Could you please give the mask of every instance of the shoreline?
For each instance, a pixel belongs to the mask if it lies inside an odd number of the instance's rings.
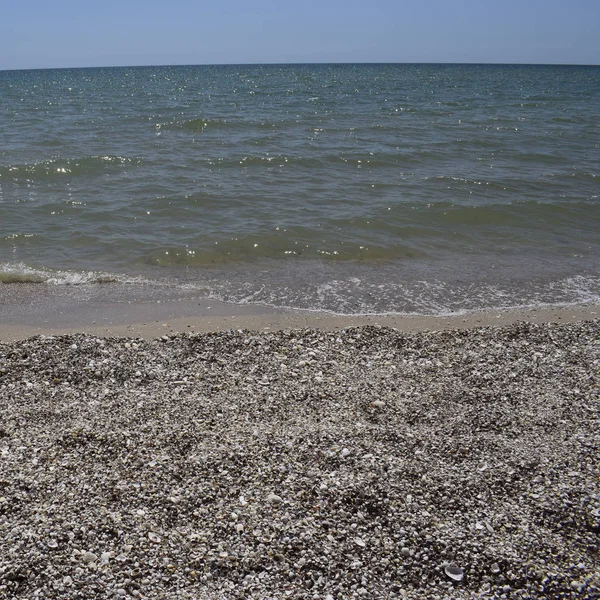
[[[44,287],[42,295],[38,284],[14,285],[0,285],[0,342],[11,342],[39,335],[56,335],[81,333],[103,337],[131,337],[149,339],[180,333],[212,332],[243,329],[253,331],[276,331],[290,329],[319,329],[324,331],[371,325],[391,328],[406,332],[441,330],[509,325],[521,321],[536,323],[560,322],[564,323],[597,319],[600,315],[600,304],[550,305],[468,311],[442,315],[418,314],[338,314],[320,311],[282,308],[257,304],[234,304],[206,298],[175,295],[172,289],[150,300],[146,289],[125,289],[106,285],[93,289],[82,287],[60,288]]]

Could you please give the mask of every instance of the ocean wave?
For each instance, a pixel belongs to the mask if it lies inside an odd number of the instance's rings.
[[[263,155],[251,154],[233,158],[208,159],[207,164],[212,167],[227,168],[282,167],[288,167],[312,169],[318,169],[326,167],[339,167],[340,163],[355,168],[373,169],[374,168],[416,165],[429,155],[429,152],[407,153],[387,153],[381,152],[376,155],[365,153],[350,156],[345,153],[320,154],[316,156],[298,156],[277,154],[271,155]]]
[[[439,316],[477,311],[576,305],[600,303],[600,277],[579,275],[552,281],[531,281],[525,284],[508,281],[491,282],[446,280],[433,277],[427,279],[383,280],[379,278],[371,278],[370,274],[355,272],[354,276],[341,278],[326,270],[321,274],[317,267],[316,276],[299,280],[282,274],[278,281],[259,275],[253,282],[221,278],[203,278],[202,283],[187,283],[187,290],[197,290],[215,300],[236,304],[270,306],[274,308],[325,312],[342,315],[435,315]]]
[[[214,268],[182,269],[177,277],[171,272],[167,278],[147,279],[95,272],[65,271],[33,268],[23,264],[0,264],[0,284],[32,284],[74,286],[107,284],[143,286],[147,298],[179,298],[183,292],[187,297],[210,298],[231,304],[269,306],[284,309],[319,311],[345,315],[370,314],[417,314],[442,315],[473,311],[600,303],[600,277],[591,274],[551,279],[540,278],[519,281],[503,276],[492,282],[485,278],[474,280],[454,276],[446,277],[433,273],[408,272],[406,265],[387,263],[380,272],[356,263],[338,267],[314,260],[302,266],[296,265],[291,269],[278,264],[273,270],[265,262],[242,269],[223,265]]]
[[[96,173],[105,173],[111,169],[126,166],[138,166],[142,164],[142,159],[120,156],[107,155],[103,156],[86,156],[75,158],[55,158],[32,163],[15,164],[0,166],[0,179],[23,179],[30,180],[79,176],[87,176]]]
[[[77,285],[118,283],[139,282],[138,278],[133,278],[107,273],[92,271],[81,271],[55,270],[31,267],[23,263],[0,263],[0,284],[17,284],[28,283],[58,285]]]
[[[229,127],[233,124],[226,119],[193,118],[194,119],[187,119],[159,122],[155,124],[156,131],[165,130],[181,130],[194,133],[197,132],[202,132],[208,129],[221,129]]]

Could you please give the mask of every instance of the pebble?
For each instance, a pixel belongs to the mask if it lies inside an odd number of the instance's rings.
[[[272,504],[279,504],[283,501],[282,497],[274,493],[270,493],[267,497],[267,501]]]
[[[85,552],[84,552],[82,556],[82,560],[87,563],[92,563],[97,561],[98,560],[98,556],[94,553],[89,551]]]

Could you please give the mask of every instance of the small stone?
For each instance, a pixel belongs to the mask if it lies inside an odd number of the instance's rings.
[[[341,456],[344,458],[345,458],[350,455],[350,450],[347,448],[343,448],[341,452]]]
[[[490,568],[492,574],[496,575],[500,573],[500,568],[499,564],[495,562],[495,563],[492,564]]]
[[[464,575],[464,571],[460,567],[453,563],[449,563],[451,564],[446,565],[444,569],[445,574],[451,579],[458,582],[462,581]]]
[[[151,532],[149,533],[148,534],[148,538],[154,543],[160,543],[162,540],[160,536],[155,533]]]
[[[117,595],[121,597],[123,597],[127,595],[127,594],[126,590],[122,588],[118,588],[116,591]]]
[[[63,585],[67,586],[71,586],[73,582],[72,578],[69,576],[65,576],[63,579]]]
[[[366,545],[365,541],[362,539],[357,537],[354,541],[355,541],[356,545],[360,546],[361,547],[365,547]]]
[[[382,408],[385,406],[385,402],[380,400],[376,400],[371,403],[372,407],[377,408]]]
[[[49,540],[47,544],[48,547],[52,549],[57,548],[58,546],[58,542],[55,540]]]
[[[85,552],[82,556],[82,560],[87,563],[92,563],[98,560],[98,556],[93,553],[88,551],[89,552]]]
[[[267,497],[267,501],[272,504],[279,504],[284,500],[279,495],[272,493],[270,493]]]
[[[402,548],[401,549],[401,554],[406,557],[408,557],[410,556],[410,552],[409,548],[405,547],[404,547]]]

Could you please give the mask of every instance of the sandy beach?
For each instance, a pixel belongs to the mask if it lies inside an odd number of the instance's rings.
[[[107,323],[74,312],[72,323],[20,322],[13,304],[10,322],[1,319],[0,365],[0,597],[15,598],[348,598],[597,598],[600,525],[600,329],[594,305],[439,317],[347,317],[267,311],[233,315],[195,303],[182,301],[175,305],[139,306]]]

